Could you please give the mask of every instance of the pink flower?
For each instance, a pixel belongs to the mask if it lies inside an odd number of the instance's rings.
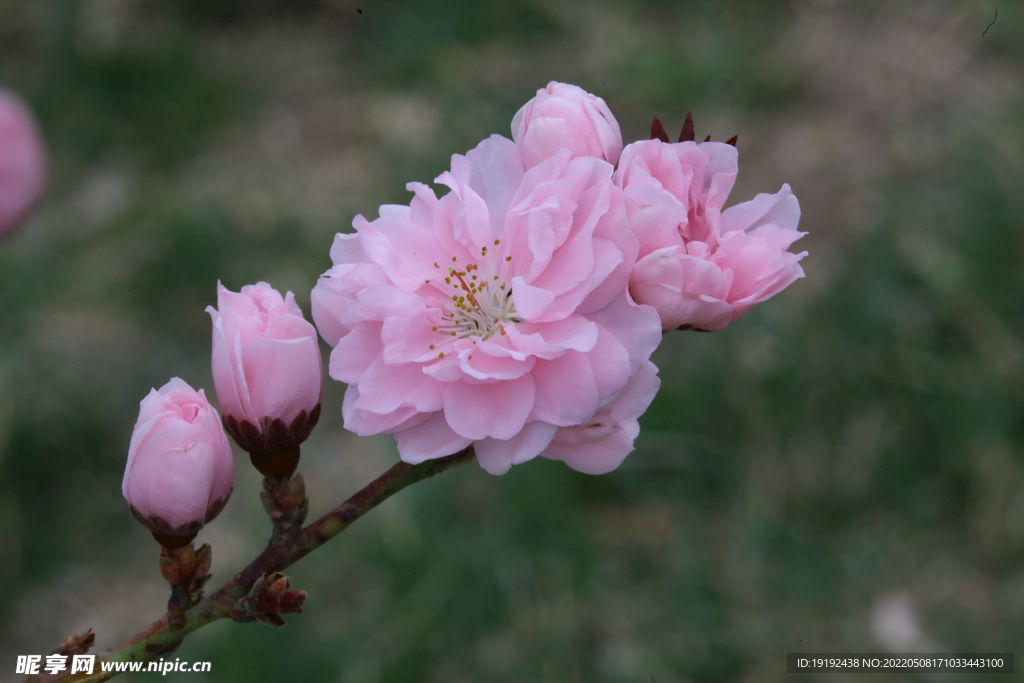
[[[452,190],[440,199],[426,186],[412,182],[412,206],[382,206],[378,220],[355,219],[356,234],[337,236],[331,253],[335,266],[321,277],[312,294],[313,318],[333,349],[330,376],[349,384],[343,407],[346,427],[361,435],[394,432],[403,461],[414,463],[451,454],[473,443],[483,469],[497,475],[544,452],[560,428],[586,424],[624,390],[660,341],[660,325],[654,309],[631,302],[625,289],[638,246],[624,219],[621,195],[611,182],[612,165],[591,157],[573,158],[567,149],[527,170],[516,144],[495,135],[464,156],[453,155],[452,168],[437,179]]]
[[[513,139],[520,148],[526,167],[530,168],[553,156],[562,149],[569,149],[572,157],[589,156],[616,164],[622,149],[622,138],[618,123],[604,101],[576,86],[552,81],[517,112],[512,121]]]
[[[179,378],[173,378],[158,391],[154,389],[140,404],[140,413],[131,438],[122,491],[135,516],[151,530],[167,546],[175,540],[181,545],[188,544],[202,526],[217,515],[231,493],[234,468],[231,449],[216,410],[208,402],[202,390],[197,392]]]
[[[800,215],[799,204],[787,184],[775,195],[760,194],[753,200],[722,210],[737,175],[736,148],[724,143],[668,143],[652,140],[630,144],[623,152],[614,182],[623,190],[628,220],[640,243],[639,256],[630,277],[630,292],[636,301],[654,306],[661,315],[663,330],[693,328],[710,331],[721,329],[756,305],[782,290],[804,274],[799,262],[807,253],[794,254],[787,251],[791,244],[805,234],[796,230]]]
[[[218,282],[218,308],[206,307],[213,321],[212,372],[217,393],[229,430],[247,452],[275,450],[295,446],[307,437],[318,417],[322,382],[322,362],[315,329],[303,316],[290,291],[284,297],[265,282],[242,287],[241,293],[231,292]],[[280,420],[281,439],[295,443],[267,444],[253,434],[242,436],[238,424],[247,422],[253,427],[248,431],[266,434],[275,420]],[[294,423],[292,438],[285,434]]]
[[[22,101],[11,93],[0,90],[0,236],[10,232],[24,220],[44,189],[46,177],[46,154],[40,134],[32,115]]]
[[[603,474],[616,469],[633,449],[633,443],[640,430],[638,420],[653,400],[660,386],[656,367],[648,361],[630,380],[622,391],[611,403],[597,411],[593,418],[581,425],[559,428],[542,456],[550,459],[561,460],[575,470],[589,474]]]

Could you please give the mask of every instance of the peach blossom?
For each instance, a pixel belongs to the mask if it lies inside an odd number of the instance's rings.
[[[451,190],[439,199],[427,186],[411,182],[411,206],[382,206],[377,220],[355,219],[356,234],[338,234],[331,252],[335,266],[320,279],[312,294],[313,318],[331,345],[330,376],[349,384],[343,407],[346,427],[359,434],[395,433],[401,458],[410,464],[444,456],[474,444],[481,466],[497,475],[544,452],[560,428],[585,424],[624,391],[660,341],[660,324],[654,309],[633,303],[625,290],[638,245],[625,220],[621,193],[611,182],[612,166],[605,161],[563,149],[532,167],[524,163],[519,146],[495,135],[465,155],[453,155],[451,170],[437,179]]]
[[[805,233],[796,230],[800,215],[799,203],[787,184],[775,195],[760,194],[753,200],[722,210],[737,176],[737,151],[726,143],[668,143],[652,140],[633,143],[624,149],[614,180],[624,193],[627,218],[640,243],[638,257],[630,277],[630,293],[639,302],[656,307],[664,330],[681,329],[719,330],[804,275],[799,262],[808,252],[793,254],[787,249]]]
[[[0,236],[10,232],[22,223],[43,192],[46,179],[47,160],[42,138],[32,115],[25,104],[14,94],[0,90]]]
[[[322,360],[314,326],[304,318],[290,291],[284,297],[267,283],[243,286],[240,293],[231,292],[218,282],[218,308],[206,307],[213,324],[212,349],[212,372],[218,398],[224,415],[257,426],[265,419],[281,419],[287,426],[302,413],[311,414],[319,403],[322,386]]]
[[[192,536],[218,513],[231,493],[234,467],[231,449],[217,412],[208,402],[202,389],[197,392],[181,379],[173,377],[166,385],[150,393],[140,404],[140,413],[131,438],[122,491],[134,514],[153,531],[171,536]]]
[[[616,165],[622,148],[622,138],[618,124],[604,100],[576,86],[552,81],[517,112],[512,121],[513,139],[520,148],[526,168],[530,168],[553,156],[563,149],[569,149],[572,157],[590,156]]]

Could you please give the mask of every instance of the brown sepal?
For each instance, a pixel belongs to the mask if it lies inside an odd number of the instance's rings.
[[[705,138],[704,142],[710,142],[711,140],[711,136],[709,135]]]
[[[143,516],[134,506],[130,505],[130,511],[134,518],[149,529],[154,539],[163,547],[172,549],[183,548],[192,542],[204,524],[213,520],[221,511],[230,497],[233,489],[222,497],[217,499],[210,504],[203,520],[195,520],[179,527],[173,527],[164,519],[154,514],[147,517]]]
[[[734,135],[726,141],[726,143],[735,147],[737,144],[738,139],[738,135]]]
[[[695,140],[694,126],[693,119],[691,112],[687,111],[686,117],[682,128],[678,142],[693,141]]]
[[[204,524],[202,520],[196,520],[180,527],[174,528],[167,522],[155,514],[148,517],[143,516],[134,506],[130,505],[130,511],[133,516],[150,531],[156,541],[165,548],[180,548],[190,544]]]
[[[656,139],[666,143],[671,141],[659,119],[655,116],[653,119],[651,126],[651,132],[650,139]]]
[[[675,328],[678,331],[691,331],[709,333],[714,331],[701,329],[689,324],[685,324]]]
[[[303,411],[286,426],[282,418],[261,417],[259,425],[227,415],[222,418],[225,429],[242,449],[249,453],[278,453],[295,449],[307,438],[317,423],[321,412],[321,404],[318,403],[309,413]]]
[[[255,468],[268,479],[280,481],[286,480],[292,476],[297,468],[300,457],[300,449],[296,447],[291,449],[274,453],[262,452],[250,452],[250,460]]]

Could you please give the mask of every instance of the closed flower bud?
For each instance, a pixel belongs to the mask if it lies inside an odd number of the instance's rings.
[[[158,391],[154,389],[140,404],[140,414],[131,438],[122,491],[135,517],[150,529],[156,539],[165,547],[179,547],[190,543],[200,528],[219,513],[231,493],[234,467],[231,449],[217,412],[207,400],[202,390],[197,392],[179,378],[173,378]]]
[[[20,99],[10,93],[0,90],[0,237],[16,228],[25,218],[42,193],[45,185],[46,171],[46,154],[40,134],[32,115]]]
[[[284,297],[266,283],[242,287],[241,293],[233,293],[218,283],[218,308],[207,307],[213,321],[212,374],[228,431],[248,453],[276,453],[296,448],[307,437],[319,418],[322,383],[322,361],[315,328],[303,316],[290,291]]]
[[[526,168],[530,168],[555,155],[562,149],[569,149],[572,157],[589,156],[614,164],[618,162],[623,144],[619,126],[604,100],[576,86],[552,81],[517,112],[512,122],[513,139],[520,149]]]

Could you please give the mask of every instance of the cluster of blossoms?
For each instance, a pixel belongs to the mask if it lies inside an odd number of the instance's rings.
[[[457,155],[436,181],[449,189],[442,197],[421,183],[410,183],[411,204],[381,206],[378,219],[354,218],[355,233],[337,235],[331,250],[333,264],[311,292],[312,315],[321,336],[332,346],[329,375],[348,384],[342,408],[346,428],[360,435],[394,434],[402,461],[412,464],[447,456],[471,446],[484,470],[497,475],[538,456],[563,461],[580,472],[599,474],[616,469],[633,448],[641,417],[661,384],[650,357],[669,329],[717,331],[804,274],[789,246],[804,234],[796,231],[800,207],[788,186],[723,210],[738,172],[735,142],[694,142],[689,117],[680,141],[671,144],[656,119],[651,138],[623,146],[618,124],[603,100],[572,85],[551,83],[514,116],[511,140],[494,134],[465,155]],[[184,546],[222,505],[231,491],[232,461],[224,427],[266,477],[264,503],[282,534],[305,517],[301,476],[294,475],[299,447],[319,418],[322,368],[315,330],[292,299],[261,283],[234,293],[218,287],[218,308],[208,308],[213,321],[213,376],[224,417],[179,378],[143,400],[122,488],[134,511],[166,547]]]
[[[800,207],[788,187],[722,211],[737,174],[737,150],[731,144],[653,139],[623,146],[619,126],[604,101],[574,86],[552,82],[518,112],[512,122],[513,140],[493,135],[465,155],[453,155],[451,169],[436,179],[450,190],[442,198],[418,182],[407,186],[414,196],[409,206],[382,206],[377,220],[354,219],[355,234],[338,234],[331,252],[334,264],[312,291],[313,318],[331,347],[330,376],[349,384],[343,406],[346,427],[360,435],[393,433],[402,459],[410,464],[443,456],[472,444],[483,468],[496,475],[537,456],[558,459],[583,472],[602,473],[615,469],[632,449],[639,416],[647,409],[660,384],[649,358],[667,329],[718,330],[803,275],[796,256],[786,250],[802,233],[795,231]]]
[[[736,141],[695,143],[689,115],[679,141],[672,144],[655,118],[651,138],[624,146],[617,122],[603,100],[569,84],[551,83],[514,115],[511,139],[494,135],[460,156],[435,181],[449,189],[441,197],[423,183],[409,183],[410,204],[381,206],[378,219],[354,218],[355,233],[337,235],[330,252],[333,264],[310,293],[315,326],[304,318],[290,291],[284,296],[262,281],[233,293],[218,283],[217,306],[206,309],[212,320],[212,376],[223,415],[179,377],[145,397],[131,438],[122,489],[132,513],[161,544],[160,571],[171,587],[167,618],[144,633],[149,654],[181,643],[190,609],[199,604],[212,560],[209,546],[193,547],[194,536],[221,511],[232,492],[234,463],[229,434],[264,476],[261,501],[274,526],[268,549],[214,595],[228,617],[282,626],[282,613],[301,611],[306,596],[277,571],[321,544],[400,487],[475,456],[486,471],[496,475],[540,455],[590,475],[611,472],[633,449],[641,417],[661,386],[651,356],[668,330],[718,331],[804,274],[790,246],[804,234],[796,230],[800,206],[788,187],[723,209],[737,175]],[[403,463],[394,467],[338,508],[303,529],[308,506],[303,479],[296,471],[301,445],[319,420],[323,372],[318,333],[332,348],[329,375],[348,384],[342,408],[346,428],[360,435],[393,434]],[[41,138],[25,106],[0,91],[0,236],[20,224],[43,190],[46,167]],[[65,641],[65,648],[89,647],[92,632]],[[169,629],[178,631],[171,640],[156,642]]]

